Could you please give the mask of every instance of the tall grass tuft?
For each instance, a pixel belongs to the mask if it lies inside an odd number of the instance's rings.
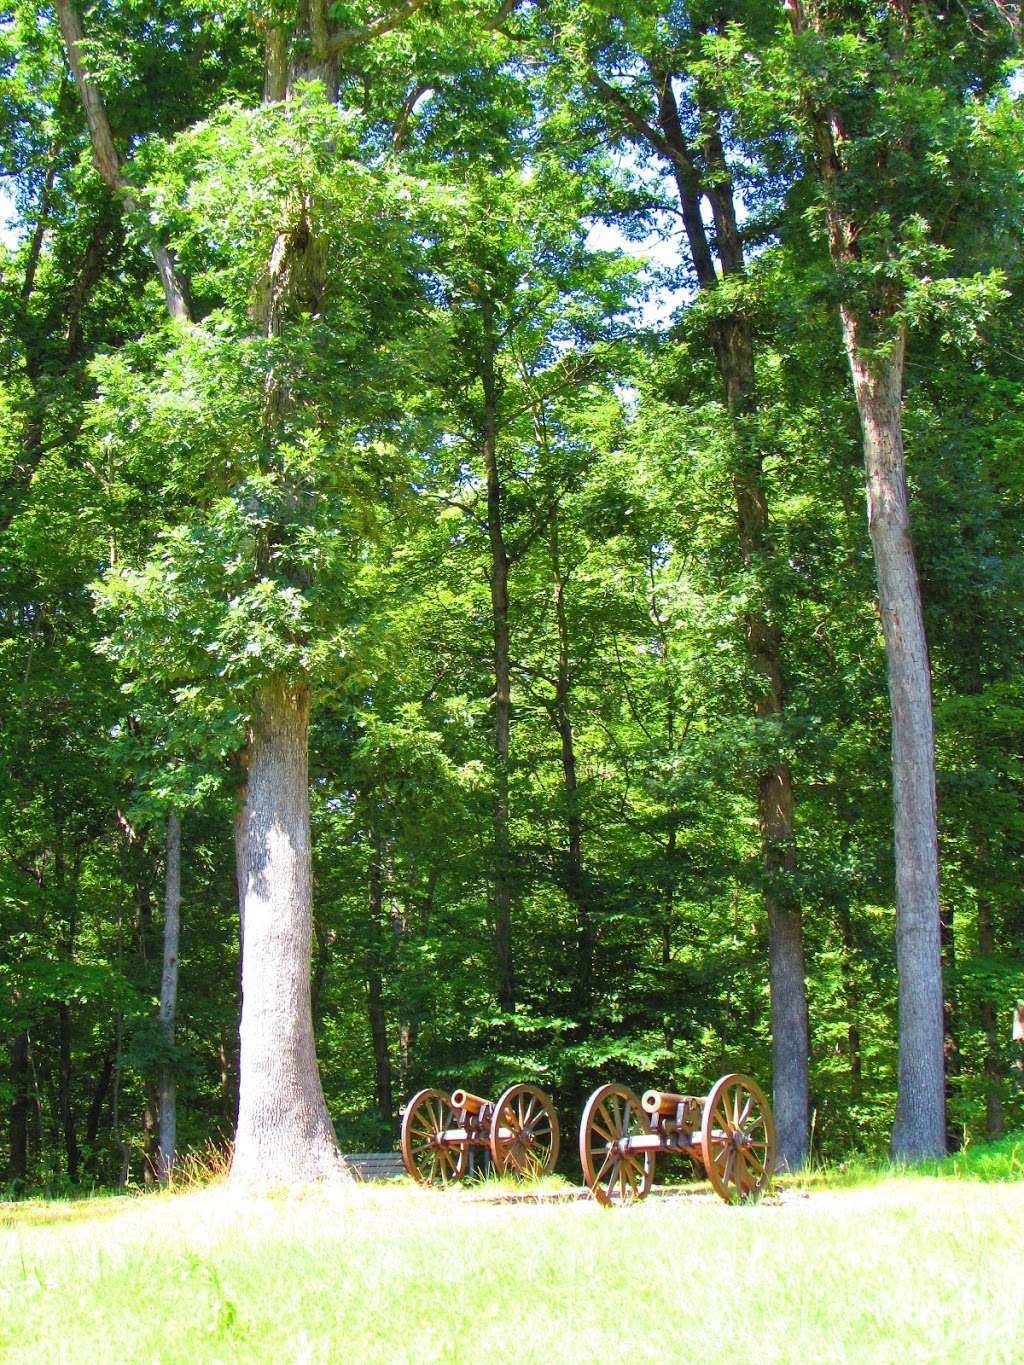
[[[204,1188],[224,1180],[230,1171],[233,1149],[231,1141],[222,1137],[218,1139],[211,1138],[198,1148],[188,1150],[175,1160],[167,1187],[176,1192],[187,1192]]]

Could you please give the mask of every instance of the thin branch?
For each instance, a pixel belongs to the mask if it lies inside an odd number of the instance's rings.
[[[423,82],[416,85],[403,103],[395,122],[392,134],[392,150],[396,153],[401,152],[405,145],[411,118],[417,104],[426,94],[434,89],[433,85],[427,82]]]
[[[102,94],[84,68],[82,47],[85,37],[80,18],[71,0],[55,0],[55,6],[66,47],[67,56],[86,117],[95,167],[111,191],[120,196],[129,212],[138,213],[138,205],[122,171],[121,162],[115,147]],[[158,241],[152,232],[146,232],[146,238],[164,290],[167,311],[171,317],[186,322],[192,320],[184,284],[176,269],[172,253]]]

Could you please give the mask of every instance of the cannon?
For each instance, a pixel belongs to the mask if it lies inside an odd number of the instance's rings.
[[[516,1084],[507,1088],[494,1103],[460,1088],[448,1094],[432,1087],[418,1091],[408,1102],[403,1112],[401,1131],[401,1154],[406,1170],[419,1183],[443,1188],[461,1179],[469,1166],[471,1152],[479,1149],[488,1153],[495,1172],[529,1179],[552,1171],[559,1153],[559,1124],[553,1105],[543,1092],[530,1084]]]
[[[718,1080],[704,1098],[648,1089],[639,1100],[633,1091],[617,1082],[600,1086],[588,1099],[580,1123],[580,1156],[585,1182],[600,1204],[626,1204],[644,1198],[652,1185],[657,1154],[682,1153],[703,1169],[716,1193],[728,1203],[763,1191],[773,1173],[776,1150],[774,1126],[770,1106],[756,1082],[744,1074],[730,1073]]]

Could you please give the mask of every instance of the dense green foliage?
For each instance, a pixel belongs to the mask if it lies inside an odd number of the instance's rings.
[[[950,1136],[984,1137],[1024,1120],[1009,1017],[1024,988],[1024,915],[1017,872],[1024,847],[1024,392],[1020,204],[1024,127],[1004,15],[982,4],[972,22],[936,3],[892,66],[872,29],[794,44],[777,5],[584,4],[474,6],[434,0],[341,52],[337,103],[313,80],[282,103],[261,103],[264,39],[283,7],[116,2],[89,11],[89,55],[136,198],[130,209],[98,177],[54,16],[16,3],[0,28],[0,156],[16,219],[0,257],[0,752],[0,1035],[10,1046],[0,1100],[11,1115],[10,1179],[33,1186],[144,1175],[151,1155],[157,1069],[175,1067],[182,1147],[232,1132],[236,1091],[239,927],[232,822],[251,689],[272,673],[308,680],[314,699],[310,762],[315,866],[314,1007],[322,1081],[343,1148],[392,1145],[397,1102],[421,1084],[464,1084],[481,1094],[527,1079],[555,1092],[567,1128],[600,1079],[701,1091],[726,1069],[771,1073],[764,883],[780,878],[802,906],[811,1035],[812,1145],[826,1155],[884,1149],[896,1096],[892,838],[885,666],[863,503],[860,436],[836,314],[836,297],[898,288],[909,340],[903,424],[936,701]],[[695,293],[667,173],[600,82],[649,120],[643,75],[664,65],[702,92],[688,137],[711,144],[699,110],[714,107],[742,209],[746,272]],[[823,82],[850,111],[865,254],[848,279],[833,273],[799,112]],[[171,1056],[156,1026],[165,813],[183,814],[183,924],[178,1030]],[[782,753],[794,776],[796,873],[765,867],[757,827],[756,776]],[[723,315],[749,318],[757,341],[756,411],[737,429],[721,396],[711,335]],[[492,568],[496,506],[507,553],[511,734],[507,761],[495,751]],[[763,602],[783,627],[784,721],[754,715],[747,625]],[[293,286],[286,327],[256,329],[277,240],[315,241],[316,299]],[[756,452],[769,516],[765,546],[752,560],[737,537],[733,483],[747,443]],[[168,322],[147,246],[155,233],[188,278],[195,324]],[[496,1004],[495,882],[511,885],[515,1009]],[[344,32],[370,22],[371,6],[329,6]],[[495,434],[498,503],[488,504],[487,423]],[[722,169],[711,151],[696,169],[703,194]],[[507,788],[508,835],[495,836],[495,796]],[[896,165],[870,161],[891,140],[902,148]]]

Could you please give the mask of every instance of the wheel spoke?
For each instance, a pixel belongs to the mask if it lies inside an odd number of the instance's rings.
[[[592,1187],[598,1185],[603,1178],[607,1167],[613,1161],[614,1153],[609,1150],[603,1153],[603,1159],[597,1167],[590,1183]],[[592,1162],[592,1166],[597,1163]]]
[[[618,1177],[618,1163],[613,1160],[611,1165],[611,1169],[606,1186],[606,1193],[610,1201],[612,1197],[612,1191]]]
[[[613,1127],[609,1122],[608,1116],[602,1111],[599,1119],[597,1111],[591,1118],[590,1123],[591,1129],[598,1132],[607,1142],[614,1142],[616,1138]]]
[[[645,1180],[645,1170],[639,1161],[631,1155],[625,1155],[624,1162],[630,1172],[634,1173],[635,1178],[632,1182],[636,1188],[641,1188]]]
[[[723,1181],[728,1185],[732,1179],[735,1162],[735,1149],[729,1148],[727,1157],[723,1173]]]

